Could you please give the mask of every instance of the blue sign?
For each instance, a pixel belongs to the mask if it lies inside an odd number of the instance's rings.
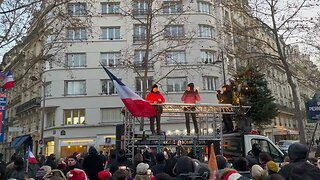
[[[6,113],[6,98],[5,94],[0,94],[0,143],[3,143],[4,139],[5,124],[6,116],[5,117]]]
[[[308,122],[312,123],[316,123],[319,119],[320,121],[320,102],[319,102],[316,100],[313,99],[306,102],[306,108],[307,118]]]

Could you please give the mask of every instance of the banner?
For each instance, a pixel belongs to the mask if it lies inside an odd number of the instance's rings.
[[[5,117],[6,113],[6,95],[4,94],[0,94],[0,143],[3,143],[4,139],[5,124],[6,116]]]

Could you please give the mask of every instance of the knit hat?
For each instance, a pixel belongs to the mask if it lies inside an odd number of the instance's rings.
[[[218,167],[218,169],[222,169],[226,168],[227,164],[226,158],[225,157],[221,155],[217,155],[216,158],[217,163]]]
[[[42,178],[42,180],[44,176],[51,171],[51,167],[49,166],[45,166],[47,165],[43,166],[36,172],[36,178]]]
[[[87,177],[84,171],[80,169],[72,169],[74,170],[70,170],[67,174],[67,176],[68,180],[87,180]]]
[[[106,180],[113,175],[109,172],[110,171],[105,170],[103,171],[98,172],[98,176],[99,180]]]
[[[146,174],[149,167],[149,165],[145,163],[139,163],[136,168],[137,175],[138,174]]]
[[[277,164],[273,161],[268,161],[270,162],[267,162],[266,166],[267,170],[271,171],[275,173],[277,173],[279,169],[278,168]]]
[[[267,173],[268,172],[264,170],[261,166],[257,165],[253,165],[251,169],[251,176],[253,180],[258,180],[262,179],[268,175]]]
[[[156,160],[157,162],[161,162],[165,161],[165,158],[164,153],[160,152],[161,153],[157,153],[156,156]]]
[[[231,169],[223,178],[223,180],[236,180],[240,177],[242,176],[239,174],[239,172],[238,174],[236,170]]]

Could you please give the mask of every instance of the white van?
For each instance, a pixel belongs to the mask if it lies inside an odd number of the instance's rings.
[[[282,160],[283,162],[284,154],[268,137],[260,135],[250,134],[243,134],[233,133],[231,134],[224,134],[223,137],[223,141],[222,145],[223,149],[223,154],[228,160],[232,162],[235,157],[241,157],[239,156],[245,157],[247,156],[252,147],[252,144],[256,143],[260,145],[261,147],[261,151],[269,153],[273,160],[277,163],[281,163]]]

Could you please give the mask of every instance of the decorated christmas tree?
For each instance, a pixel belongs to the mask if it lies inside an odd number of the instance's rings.
[[[252,106],[246,116],[253,122],[253,124],[259,128],[261,128],[265,125],[270,124],[272,119],[273,119],[277,116],[278,110],[276,105],[274,102],[275,99],[271,93],[270,89],[267,86],[267,82],[264,74],[258,72],[256,68],[250,68],[246,67],[248,68],[239,69],[233,80],[231,80],[231,84],[233,91],[233,104],[243,106]]]

